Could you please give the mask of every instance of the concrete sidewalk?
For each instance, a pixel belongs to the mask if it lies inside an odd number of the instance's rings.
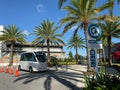
[[[83,72],[86,72],[87,70],[87,66],[85,65],[68,65],[68,68],[66,70],[66,66],[61,67],[63,68],[59,67],[58,68],[58,72],[61,71],[72,73],[79,74],[81,75],[78,77],[74,77],[77,81],[76,87],[80,88],[81,89],[85,87],[85,82]],[[54,68],[55,70],[55,67],[51,67]]]
[[[46,80],[48,84],[51,84],[47,86],[50,86],[51,90],[81,90],[84,86],[84,78],[83,71],[86,71],[86,66],[84,65],[68,65],[68,69],[66,71],[66,66],[62,67],[63,68],[59,67],[58,68],[57,72],[55,67],[50,67],[48,71],[44,73],[45,72],[41,73],[37,73],[29,74],[29,72],[26,73],[27,72],[22,72],[21,70],[20,75],[18,78],[19,79],[23,78],[23,79],[15,83],[11,83],[10,85],[13,85],[11,86],[18,84],[19,82],[19,87],[18,87],[19,89],[17,90],[22,90],[19,88],[24,88],[24,86],[20,84],[22,80],[24,83],[24,79],[26,81],[31,81],[31,79],[33,79],[37,77],[39,79],[37,79],[40,83],[41,81],[41,86],[42,84],[41,88],[43,88],[40,90],[44,90],[43,87]],[[5,79],[6,79],[5,83],[4,81],[3,83],[9,84],[7,83],[7,79],[8,77],[4,77],[5,75],[7,74],[3,75],[2,74],[5,74],[3,73],[0,75]],[[27,86],[34,85],[35,85],[36,81],[36,80],[32,80],[35,81],[28,84],[27,85]],[[6,64],[0,64],[0,66],[4,66],[4,67],[8,65],[8,63],[4,63]],[[14,82],[13,81],[15,79],[13,76],[13,78],[9,78],[10,80],[8,81]],[[39,86],[38,85],[35,90],[38,90],[37,87],[41,87]],[[13,90],[11,89],[16,87],[11,87],[10,90]],[[14,64],[15,67],[18,64]],[[42,75],[44,77],[39,77]],[[1,78],[2,81],[3,78],[2,78]],[[3,85],[2,87],[4,88]],[[7,89],[2,89],[5,90]],[[41,80],[42,78],[42,82]],[[49,81],[50,79],[50,83]],[[31,90],[30,88],[29,90]],[[25,74],[25,77],[24,75]],[[32,78],[29,78],[30,77]],[[12,80],[11,79],[14,79]]]
[[[86,72],[87,70],[87,66],[83,65],[72,65],[74,66],[69,66],[68,69],[69,72],[78,72],[79,73],[84,77],[83,72]],[[79,80],[76,86],[80,88],[86,87],[85,86],[85,82],[84,78],[77,78],[75,78]]]
[[[63,71],[71,73],[76,73],[77,75],[77,73],[82,75],[80,77],[76,77],[74,78],[78,80],[78,81],[76,85],[76,86],[80,88],[84,88],[85,86],[85,82],[83,72],[86,72],[87,70],[87,66],[85,65],[68,65],[68,66],[67,70],[65,65],[63,68],[59,67],[58,66],[58,71]],[[106,72],[110,74],[115,74],[120,75],[120,73],[114,68],[110,67],[106,67]],[[54,68],[55,68],[55,67],[54,66]]]

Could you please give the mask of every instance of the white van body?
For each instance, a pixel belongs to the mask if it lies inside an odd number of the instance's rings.
[[[47,61],[46,56],[44,52],[26,52],[21,54],[19,65],[18,68],[20,71],[21,69],[31,71],[29,72],[38,71],[46,71],[47,69]]]

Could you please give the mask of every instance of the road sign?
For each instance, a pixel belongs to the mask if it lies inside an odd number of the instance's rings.
[[[101,46],[102,42],[101,41],[93,40],[88,40],[88,47],[91,48],[96,48],[97,49],[102,48],[102,44]]]
[[[101,45],[99,44],[88,44],[88,48],[92,48],[95,49],[93,48],[97,49],[101,48]]]
[[[96,67],[96,53],[94,49],[91,49],[90,52],[90,61],[91,67]]]
[[[88,40],[88,43],[93,44],[101,44],[103,42],[96,40]]]
[[[95,62],[91,62],[91,67],[96,67],[96,63]]]
[[[91,48],[90,53],[90,58],[89,56],[90,60],[90,63],[88,64],[92,66],[90,67],[95,67],[95,71],[97,74],[98,70],[98,64],[97,59],[96,61],[97,55],[96,51],[98,48],[102,48],[102,44],[95,39],[99,38],[101,35],[101,28],[96,24],[91,24],[90,26],[89,24],[88,31],[89,38],[88,43],[88,48]]]
[[[90,37],[94,39],[99,38],[101,34],[101,30],[99,26],[96,24],[91,24],[88,28],[88,33]]]

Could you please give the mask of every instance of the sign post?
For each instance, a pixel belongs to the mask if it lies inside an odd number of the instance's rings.
[[[88,28],[88,33],[89,37],[88,44],[88,48],[90,48],[90,66],[95,68],[95,72],[98,73],[98,65],[97,56],[97,52],[96,52],[99,47],[100,49],[100,44],[96,39],[100,37],[101,33],[101,31],[100,27],[96,24],[91,24]]]

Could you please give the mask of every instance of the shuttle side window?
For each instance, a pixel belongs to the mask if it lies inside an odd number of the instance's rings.
[[[27,58],[24,53],[23,55],[22,53],[21,58],[20,60],[23,61],[27,61]]]
[[[36,62],[36,61],[35,57],[33,53],[24,53],[26,54],[22,54],[21,57],[21,61],[31,61]]]

